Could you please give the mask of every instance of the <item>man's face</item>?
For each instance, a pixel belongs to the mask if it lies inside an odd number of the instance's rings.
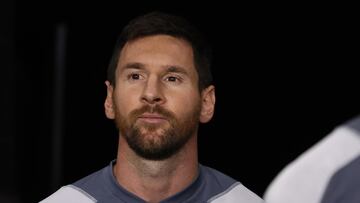
[[[107,114],[109,118],[115,118],[116,123],[120,131],[120,135],[124,137],[130,147],[141,157],[152,160],[158,160],[165,159],[174,154],[185,145],[190,138],[196,134],[202,106],[201,97],[198,88],[198,76],[194,65],[192,48],[186,41],[166,35],[158,35],[141,38],[127,43],[121,52],[116,72],[116,87],[114,88],[108,84],[108,97],[110,93],[112,98],[106,98],[112,105],[113,113]]]

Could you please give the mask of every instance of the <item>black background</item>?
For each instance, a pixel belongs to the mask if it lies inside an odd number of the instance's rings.
[[[217,169],[237,179],[260,196],[274,176],[289,162],[328,133],[336,126],[359,113],[358,82],[358,27],[352,5],[322,4],[243,4],[228,4],[224,2],[196,4],[181,1],[164,3],[144,2],[89,2],[79,3],[60,1],[45,3],[4,1],[1,6],[2,16],[2,57],[1,68],[2,104],[1,157],[2,161],[0,195],[14,197],[22,202],[37,202],[56,190],[51,184],[53,110],[55,29],[61,24],[67,28],[66,71],[64,107],[64,129],[61,185],[68,184],[107,165],[116,156],[117,134],[112,122],[106,119],[103,110],[106,70],[117,35],[128,21],[134,17],[155,10],[162,11],[184,16],[202,30],[214,48],[213,72],[215,80],[217,100],[215,118],[208,124],[202,125],[199,134],[200,163]]]

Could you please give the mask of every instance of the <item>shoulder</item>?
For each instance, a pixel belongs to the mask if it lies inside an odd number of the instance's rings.
[[[45,199],[40,202],[41,203],[65,203],[63,202],[72,203],[94,203],[98,201],[95,199],[90,195],[81,189],[73,185],[68,185],[62,187],[57,191]]]
[[[342,168],[333,175],[329,183],[323,196],[322,202],[330,203],[337,202],[340,198],[342,201],[347,200],[344,202],[358,202],[360,198],[360,176],[358,172],[360,169],[360,156],[359,156],[347,165]]]
[[[71,184],[79,188],[86,190],[90,189],[96,186],[97,185],[101,185],[105,184],[103,183],[105,179],[107,174],[108,166],[91,174]]]
[[[269,185],[265,192],[264,199],[270,203],[286,203],[291,202],[295,203],[312,202],[320,202],[326,188],[332,176],[344,166],[349,164],[353,160],[360,155],[360,115],[336,127],[328,134],[286,166],[274,179]],[[307,181],[311,178],[311,182]]]
[[[70,203],[88,203],[97,202],[96,197],[100,194],[108,193],[107,192],[104,186],[108,185],[106,178],[108,167],[106,167],[89,175],[79,180],[72,184],[68,185],[62,187],[54,193],[39,203],[61,203],[65,202]]]
[[[206,202],[211,203],[231,203],[236,202],[259,203],[263,203],[263,200],[239,182],[228,176],[214,169],[202,165],[201,169],[204,176],[204,180],[208,188],[207,190],[214,190],[218,191],[213,193],[215,194]]]
[[[214,185],[215,185],[218,187],[224,188],[228,187],[238,181],[229,176],[215,169],[205,166],[201,165],[200,168],[202,175],[207,184]]]
[[[275,178],[266,189],[264,197],[267,202],[285,203],[290,202],[296,203],[311,202],[320,202],[326,187],[331,177],[345,165],[349,164],[355,158],[360,155],[360,135],[359,131],[360,121],[359,117],[358,117],[338,126],[318,142],[304,152],[298,157],[286,166]],[[311,182],[307,181],[311,178]]]
[[[223,192],[211,198],[208,202],[211,203],[232,203],[237,202],[256,203],[264,203],[264,201],[254,193],[248,189],[239,182],[237,182]]]
[[[360,176],[357,176],[357,175],[360,170],[360,155],[357,157],[348,164],[343,167],[336,173],[334,175],[332,179],[336,180],[343,181],[350,184],[353,183],[358,183],[360,180]]]

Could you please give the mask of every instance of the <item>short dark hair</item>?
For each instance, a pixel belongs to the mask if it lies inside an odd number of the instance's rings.
[[[210,68],[211,62],[211,48],[197,28],[193,26],[185,19],[181,17],[159,12],[151,12],[151,13],[138,17],[130,21],[128,25],[125,26],[117,40],[109,66],[107,75],[109,83],[115,86],[115,73],[121,51],[126,43],[143,37],[161,34],[167,35],[182,39],[188,42],[192,46],[194,58],[195,67],[197,71],[199,80],[198,83],[200,91],[212,84],[212,76]]]

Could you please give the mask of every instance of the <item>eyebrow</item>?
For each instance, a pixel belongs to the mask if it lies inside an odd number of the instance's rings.
[[[183,67],[175,65],[163,65],[165,66],[161,66],[165,69],[165,72],[170,73],[178,73],[186,75],[189,75],[188,71]],[[121,68],[122,70],[131,69],[144,70],[146,69],[144,64],[135,62],[133,63],[129,63],[125,65]]]
[[[167,70],[167,72],[176,73],[185,74],[183,75],[188,75],[188,72],[185,70],[186,69],[180,66],[172,65],[167,65],[169,66],[165,66]]]
[[[145,65],[141,63],[136,63],[137,62],[133,63],[129,63],[123,66],[121,69],[125,70],[128,69],[145,69]]]

